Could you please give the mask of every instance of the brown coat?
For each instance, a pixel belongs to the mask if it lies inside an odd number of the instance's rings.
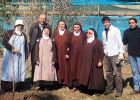
[[[66,29],[64,33],[64,35],[60,35],[58,29],[59,28],[56,28],[53,33],[52,39],[54,44],[56,45],[56,49],[55,49],[57,53],[58,65],[59,65],[58,68],[58,73],[57,71],[58,77],[58,82],[63,84],[68,85],[70,84],[70,70],[69,63],[68,59],[65,58],[66,54],[68,54],[68,50],[67,49],[69,48],[70,32]]]
[[[96,39],[91,43],[87,43],[85,40],[85,42],[82,49],[79,59],[78,66],[79,70],[78,75],[79,84],[84,85],[88,87],[88,89],[103,90],[105,89],[104,78],[103,72],[103,68],[97,66],[99,61],[103,61],[103,50],[101,42],[97,39]]]
[[[78,72],[77,74],[78,70],[78,66],[76,65],[78,65],[79,53],[81,51],[83,43],[86,37],[86,34],[82,32],[81,32],[79,36],[75,36],[72,32],[71,34],[72,34],[70,42],[70,63],[71,73],[70,72],[71,83],[72,87],[73,85],[77,85],[77,76]]]

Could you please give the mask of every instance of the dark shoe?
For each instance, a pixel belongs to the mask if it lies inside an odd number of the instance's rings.
[[[104,95],[108,95],[114,92],[112,91],[114,90],[106,90],[104,93]]]
[[[5,91],[1,89],[0,92],[0,94],[3,94],[4,92]]]
[[[140,94],[140,91],[132,90],[134,91],[130,92],[130,95],[136,95]]]
[[[116,92],[115,95],[115,97],[119,97],[122,96],[122,92]]]

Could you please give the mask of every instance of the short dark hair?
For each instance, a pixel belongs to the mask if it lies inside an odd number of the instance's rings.
[[[102,23],[106,22],[104,21],[109,21],[110,23],[110,18],[108,16],[104,16],[102,19]]]
[[[137,19],[135,18],[130,18],[129,21],[132,20],[136,21],[134,22],[137,23]]]

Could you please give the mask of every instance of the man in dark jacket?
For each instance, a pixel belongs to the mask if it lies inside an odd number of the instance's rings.
[[[131,95],[140,94],[140,29],[137,25],[137,19],[135,18],[130,18],[129,21],[129,27],[131,28],[126,29],[124,33],[123,40],[123,42],[125,49],[127,46],[128,50],[128,56],[132,71],[133,78],[134,90],[129,94]]]
[[[32,77],[31,75],[32,82],[33,84],[33,79],[34,75],[35,65],[36,65],[34,61],[35,49],[35,45],[37,44],[35,44],[37,39],[42,37],[42,31],[44,28],[44,26],[48,26],[50,28],[50,32],[51,32],[51,28],[49,24],[47,23],[46,22],[46,15],[45,14],[41,14],[38,19],[38,22],[35,23],[31,26],[29,34],[30,43],[29,44],[29,49],[31,53],[31,58],[32,72]]]

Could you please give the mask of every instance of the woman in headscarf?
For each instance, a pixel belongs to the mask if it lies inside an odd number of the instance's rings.
[[[2,90],[3,89],[6,91],[12,90],[12,82],[17,83],[15,89],[23,89],[19,86],[21,86],[25,80],[25,70],[26,72],[25,62],[28,57],[27,55],[28,51],[27,46],[27,41],[25,33],[23,32],[24,26],[23,21],[21,19],[17,19],[15,23],[14,30],[10,30],[4,33],[3,38],[3,45],[5,46],[4,50],[2,66],[2,79],[1,77],[2,84],[1,82],[2,86]]]
[[[103,70],[102,65],[103,67],[103,55],[104,57],[103,52],[102,44],[97,38],[98,36],[96,32],[93,28],[89,28],[87,32],[87,38],[85,42],[84,43],[83,47],[82,47],[79,59],[78,66],[79,70],[78,75],[78,83],[81,85],[85,86],[90,90],[104,90],[105,88],[104,79]]]
[[[36,43],[35,52],[35,63],[36,61],[35,73],[34,77],[35,89],[44,89],[53,86],[54,84],[57,80],[56,70],[54,65],[55,61],[55,57],[53,52],[53,50],[54,52],[52,43],[51,39],[50,35],[51,36],[50,32],[49,27],[45,26],[42,33],[42,38],[38,39],[37,39]]]
[[[56,46],[56,49],[55,49],[57,53],[58,65],[57,73],[58,75],[58,80],[59,84],[65,85],[68,86],[70,85],[70,70],[69,61],[69,57],[68,53],[69,51],[70,33],[68,29],[67,30],[66,22],[64,20],[60,20],[58,23],[57,29],[56,27],[52,35],[52,37],[53,44],[57,45]]]
[[[71,71],[70,75],[71,83],[71,88],[70,86],[71,91],[75,91],[77,86],[78,86],[77,73],[78,75],[77,71],[78,73],[78,69],[77,66],[78,68],[77,64],[78,64],[79,53],[82,48],[81,48],[85,39],[86,39],[86,35],[83,31],[82,33],[82,27],[80,23],[75,23],[73,26],[73,32],[71,33],[70,48],[70,65]]]

